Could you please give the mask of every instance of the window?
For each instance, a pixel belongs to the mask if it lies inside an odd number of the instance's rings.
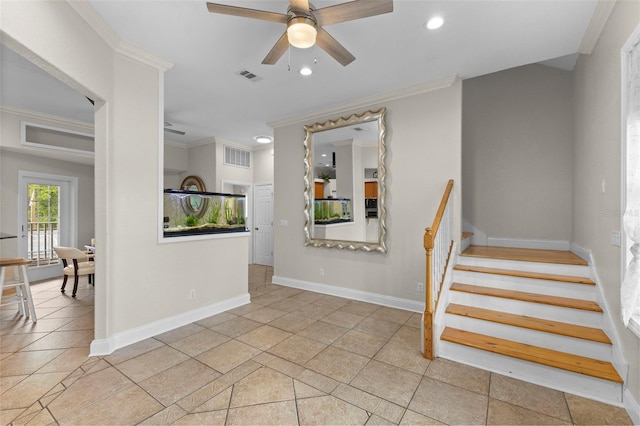
[[[626,241],[623,246],[622,261],[624,277],[621,288],[621,310],[623,323],[640,338],[640,25],[634,32],[622,49],[622,86],[623,94],[622,117],[623,121],[622,178],[623,187],[622,194],[624,213],[623,220]]]

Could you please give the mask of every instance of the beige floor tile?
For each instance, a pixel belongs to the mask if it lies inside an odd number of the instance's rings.
[[[297,376],[297,378],[299,381],[319,390],[327,394],[331,393],[337,388],[340,383],[336,380],[328,377],[309,369],[305,369],[304,371]]]
[[[312,303],[296,311],[292,312],[292,314],[300,316],[304,318],[319,320],[337,309],[337,308],[321,305],[316,303]]]
[[[262,306],[261,305],[253,304],[250,303],[230,310],[225,313],[237,315],[238,316],[244,315],[248,313],[262,308]]]
[[[89,347],[79,347],[77,348],[71,348],[66,350],[53,360],[38,370],[38,373],[59,372],[70,372],[84,364],[87,360],[89,356]]]
[[[194,324],[208,328],[212,328],[217,325],[230,320],[237,318],[239,316],[228,312],[222,312],[222,313],[211,316],[198,321]],[[244,306],[250,306],[249,304]],[[187,336],[182,336],[185,337]]]
[[[273,369],[282,373],[286,374],[291,377],[296,378],[306,370],[306,368],[298,364],[292,362],[271,354],[264,353],[272,357],[266,365]]]
[[[36,414],[27,424],[27,426],[50,425],[55,424],[55,420],[48,410],[44,409]],[[14,422],[14,424],[19,424],[18,422]]]
[[[165,406],[168,406],[219,377],[221,374],[207,366],[191,358],[180,364],[176,365],[142,381],[138,384],[157,400]]]
[[[329,346],[305,364],[306,367],[319,373],[344,383],[349,383],[362,369],[369,362],[369,358],[350,352],[337,348]]]
[[[322,391],[311,386],[294,379],[293,381],[294,383],[295,397],[299,400],[301,399],[326,395],[326,393]]]
[[[398,424],[402,418],[406,410],[406,409],[390,402],[382,399],[380,403],[373,412],[377,415],[396,424]]]
[[[93,330],[78,330],[74,331],[54,331],[22,349],[26,351],[31,351],[53,349],[66,349],[74,347],[88,347],[93,339],[94,335]]]
[[[28,333],[16,334],[4,335],[0,341],[0,352],[5,353],[10,353],[17,352],[27,346],[35,342],[39,339],[46,337],[48,333],[39,332],[37,333]]]
[[[382,307],[374,312],[370,315],[373,318],[377,318],[396,323],[403,324],[412,316],[413,312],[403,310],[394,308],[386,307]]]
[[[387,338],[381,337],[355,330],[350,330],[341,337],[332,343],[333,346],[371,358],[384,346],[387,341]]]
[[[35,402],[64,379],[67,373],[46,373],[42,374],[32,374],[13,386],[3,393],[0,402],[0,410],[6,410],[21,408],[27,408]]]
[[[377,415],[374,414],[369,417],[369,419],[366,423],[367,426],[375,426],[392,425],[396,425],[397,423],[392,422]]]
[[[11,424],[13,420],[20,416],[24,411],[24,407],[19,409],[10,409],[4,410],[0,409],[0,421],[3,425],[7,425]]]
[[[224,425],[227,417],[227,410],[222,410],[218,411],[204,412],[198,413],[188,414],[182,417],[175,422],[174,425]]]
[[[428,377],[444,382],[448,383],[479,393],[488,395],[489,391],[489,384],[491,375],[488,371],[469,366],[441,358],[435,358],[429,365],[425,374]]]
[[[262,350],[266,350],[280,342],[291,336],[293,334],[268,325],[264,325],[253,330],[238,337],[237,340],[248,344]]]
[[[279,310],[287,312],[291,312],[296,311],[302,309],[310,303],[296,299],[287,298],[282,300],[281,300],[269,305],[270,308]],[[273,292],[273,294],[278,292]]]
[[[87,406],[61,418],[54,415],[61,425],[68,424],[102,425],[135,424],[145,419],[151,415],[165,408],[135,384],[130,384],[97,403]]]
[[[565,394],[566,399],[574,424],[579,425],[629,425],[633,424],[629,416],[623,408],[617,407],[569,394]]]
[[[242,407],[252,405],[284,401],[295,400],[295,395],[292,378],[267,367],[262,367],[249,375],[234,385],[231,399],[230,408]]]
[[[382,399],[376,396],[346,384],[342,383],[332,392],[333,396],[347,402],[371,413],[379,406]]]
[[[196,358],[207,365],[222,373],[226,373],[231,370],[249,360],[261,352],[260,350],[244,343],[235,340],[231,340],[223,344],[205,352],[197,356]]]
[[[375,356],[374,359],[405,369],[418,374],[424,374],[430,362],[430,360],[423,357],[420,351],[420,347],[418,342],[412,346],[406,345],[397,341],[390,340]]]
[[[364,317],[368,316],[380,308],[380,305],[376,305],[371,303],[359,301],[352,300],[343,306],[338,309],[341,311],[346,312]]]
[[[279,402],[250,406],[229,409],[227,420],[227,425],[253,425],[257,422],[261,425],[298,425],[298,419],[296,405],[294,401]]]
[[[2,394],[29,376],[27,375],[17,375],[15,376],[10,376],[0,377],[0,395]]]
[[[251,298],[251,303],[259,305],[266,307],[278,302],[282,301],[285,297],[273,295],[274,292],[264,294]]]
[[[307,327],[297,333],[297,335],[311,339],[329,345],[349,331],[349,329],[344,327],[326,322],[322,320],[314,322]]]
[[[403,407],[407,407],[416,389],[420,383],[421,376],[403,369],[373,360],[364,367],[364,368],[353,380],[350,384],[355,387],[397,404]]]
[[[172,347],[192,357],[196,356],[206,351],[214,348],[224,343],[229,340],[229,337],[209,329],[203,328],[202,330],[196,333],[182,339],[169,344]]]
[[[43,318],[39,317],[37,322],[33,323],[32,321],[28,320],[26,321],[16,322],[17,328],[11,331],[15,333],[36,333],[41,332],[41,333],[54,331],[67,324],[73,321],[73,318]],[[36,311],[37,315],[40,313]]]
[[[354,314],[340,310],[337,310],[322,318],[322,321],[350,329],[354,327],[366,317]]]
[[[313,303],[318,300],[322,298],[323,296],[322,294],[308,291],[303,291],[291,297],[289,299],[302,301],[308,303]]]
[[[324,306],[332,308],[335,310],[340,308],[344,306],[349,303],[349,300],[344,298],[328,295],[322,295],[324,296],[313,303]]]
[[[397,323],[391,322],[383,319],[377,318],[367,317],[354,327],[354,329],[360,331],[381,337],[390,338],[400,329],[401,325]]]
[[[140,425],[168,425],[172,424],[182,417],[184,417],[187,413],[183,409],[178,406],[174,404],[158,412],[144,420]]]
[[[485,424],[488,404],[488,397],[465,389],[429,378],[425,377],[422,381],[408,407],[411,410],[419,413],[447,424]]]
[[[227,410],[230,405],[233,388],[235,387],[231,386],[225,390],[221,392],[198,407],[192,411],[195,412],[201,412],[212,411]]]
[[[302,365],[311,359],[327,346],[325,344],[297,335],[293,335],[280,343],[270,348],[268,352],[272,354],[295,363]]]
[[[204,330],[205,327],[196,323],[192,323],[186,325],[158,335],[154,336],[155,339],[160,341],[166,344],[170,344],[195,334],[199,332]]]
[[[128,377],[135,382],[140,382],[148,378],[184,361],[190,357],[168,346],[163,346],[159,348],[130,359],[117,365],[116,368]]]
[[[399,425],[443,425],[445,424],[436,420],[415,412],[409,409],[405,413]]]
[[[569,425],[573,423],[557,418],[548,416],[538,412],[491,398],[489,404],[487,419],[487,424],[490,425]]]
[[[303,292],[303,290],[298,289],[290,287],[287,287],[281,286],[280,289],[273,291],[271,294],[279,296],[286,298],[290,298],[295,295],[299,294]]]
[[[249,314],[242,315],[246,318],[255,321],[263,323],[268,323],[282,316],[284,316],[287,312],[272,308],[268,307],[263,307],[263,308],[247,313]]]
[[[75,318],[87,314],[91,313],[94,311],[92,303],[90,306],[85,306],[78,304],[79,305],[69,306],[65,308],[59,309],[52,313],[47,315],[47,318]],[[35,312],[39,315],[41,315],[39,309]]]
[[[567,421],[571,421],[571,416],[563,393],[558,391],[498,374],[491,373],[490,397],[515,405],[526,408],[549,416]]]
[[[74,319],[63,326],[57,329],[56,331],[64,331],[85,330],[89,330],[93,331],[94,327],[94,312],[91,312],[80,316]]]
[[[32,374],[64,352],[66,350],[44,350],[42,351],[28,351],[12,353],[11,355],[3,359],[0,363],[0,376],[4,377],[6,376],[25,375]]]
[[[164,346],[160,341],[150,338],[116,350],[111,354],[102,358],[113,365],[116,365],[143,354]]]
[[[292,333],[296,333],[305,328],[316,321],[315,319],[302,317],[294,313],[290,313],[285,315],[270,322],[269,325],[283,330]]]
[[[321,397],[309,398],[298,401],[298,416],[300,420],[300,425],[335,425],[342,424],[361,425],[366,423],[369,417],[366,411],[332,396],[323,396]]]
[[[237,337],[263,325],[261,322],[255,321],[242,317],[238,317],[238,318],[221,323],[211,327],[212,330],[233,338]]]
[[[82,410],[91,405],[102,401],[122,389],[133,384],[129,379],[113,367],[111,367],[92,374],[89,374],[79,378],[75,381],[57,398],[47,406],[55,418],[59,420],[69,415],[77,410]]]

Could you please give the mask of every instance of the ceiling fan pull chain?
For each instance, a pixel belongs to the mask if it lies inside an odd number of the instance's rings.
[[[290,45],[287,51],[288,51],[288,71],[292,70],[291,69],[291,48]]]

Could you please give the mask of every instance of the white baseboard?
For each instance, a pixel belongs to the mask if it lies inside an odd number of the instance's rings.
[[[93,340],[90,346],[90,356],[101,356],[108,355],[118,349],[154,336],[226,311],[250,303],[250,295],[247,293],[242,295],[203,307],[160,320],[116,334],[106,339],[97,339]]]
[[[405,299],[357,290],[318,283],[277,276],[273,276],[272,281],[273,283],[295,288],[341,297],[349,299],[367,302],[414,312],[422,313],[424,310],[424,303],[411,300]]]
[[[588,262],[591,262],[591,254],[592,254],[591,250],[585,248],[573,242],[571,244],[570,251],[580,257],[584,260]]]
[[[502,238],[492,237],[488,237],[487,245],[491,246],[521,248],[537,249],[556,250],[570,250],[572,244],[568,241],[562,240],[539,240],[517,239]]]
[[[637,400],[634,399],[632,395],[628,388],[624,390],[623,403],[625,409],[631,418],[633,425],[640,425],[640,405]]]

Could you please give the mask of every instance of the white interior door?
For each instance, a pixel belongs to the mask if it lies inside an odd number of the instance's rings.
[[[254,207],[254,223],[253,236],[254,242],[254,263],[264,265],[273,266],[273,184],[262,184],[255,186]]]
[[[29,280],[41,280],[61,276],[61,270],[58,259],[53,249],[54,246],[76,246],[77,238],[77,178],[24,171],[19,171],[18,200],[18,228],[20,232],[18,244],[19,256],[29,260]]]

